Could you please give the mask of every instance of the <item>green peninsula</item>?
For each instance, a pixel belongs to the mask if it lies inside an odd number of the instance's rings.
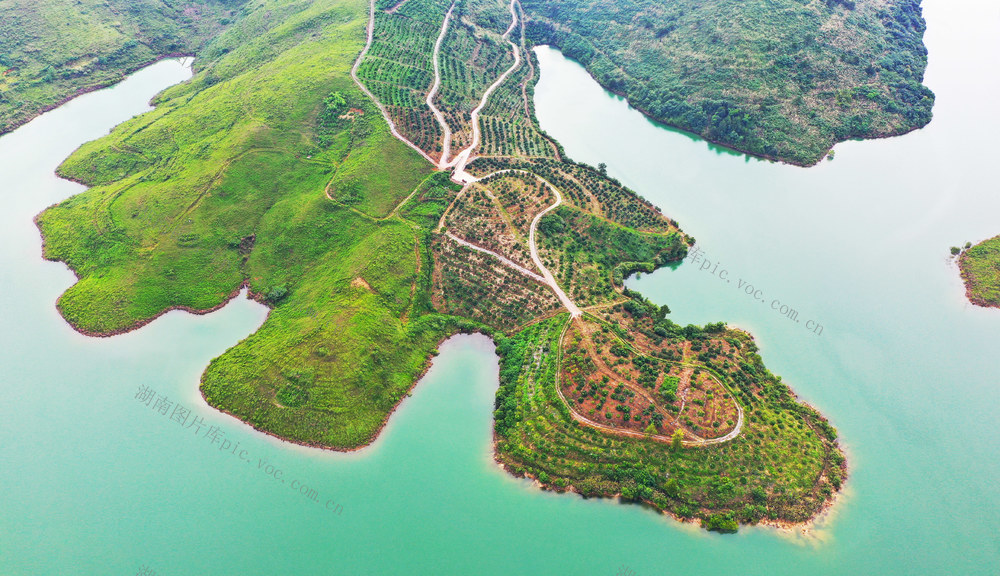
[[[961,275],[966,287],[966,296],[975,305],[985,307],[1000,307],[1000,235],[961,251],[958,260]]]
[[[634,271],[650,271],[684,258],[693,240],[656,207],[599,170],[564,159],[559,145],[537,128],[531,96],[538,73],[524,22],[529,18],[518,0],[375,0],[256,0],[200,51],[196,77],[157,96],[156,108],[77,150],[60,168],[60,174],[92,187],[38,215],[46,258],[66,262],[80,278],[58,301],[59,312],[79,331],[106,336],[139,327],[168,310],[212,311],[244,287],[272,309],[262,328],[212,361],[201,378],[201,390],[208,403],[264,432],[292,441],[342,451],[368,445],[419,378],[442,339],[459,332],[485,332],[496,340],[501,366],[494,418],[496,459],[511,473],[531,477],[549,489],[642,502],[715,531],[735,531],[739,524],[805,522],[829,504],[845,478],[846,465],[834,428],[765,367],[751,336],[722,323],[681,326],[666,318],[670,311],[623,287],[623,278]]]

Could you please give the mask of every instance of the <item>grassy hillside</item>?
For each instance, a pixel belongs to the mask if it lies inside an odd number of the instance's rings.
[[[108,85],[121,80],[124,75],[163,55],[194,52],[233,19],[244,0],[189,0],[178,2],[162,0],[5,0],[0,3],[0,134],[7,132],[39,113],[82,91]]]
[[[414,383],[436,343],[456,325],[428,310],[426,250],[422,230],[396,216],[382,220],[385,206],[400,202],[432,172],[419,155],[391,136],[377,110],[352,83],[348,72],[364,41],[365,5],[362,1],[327,0],[317,2],[270,0],[260,3],[203,52],[203,70],[193,81],[162,93],[155,111],[121,125],[108,137],[84,146],[60,168],[62,174],[95,187],[48,210],[37,219],[45,237],[45,257],[68,262],[81,279],[59,299],[59,310],[76,328],[96,334],[109,334],[139,325],[174,307],[205,311],[225,302],[244,282],[274,309],[262,329],[210,364],[201,386],[208,402],[263,430],[296,441],[346,449],[370,442],[392,409]],[[338,183],[360,198],[376,198],[379,202],[348,204],[327,199],[324,189],[336,198]],[[357,110],[351,117],[326,109],[330,105]],[[338,93],[346,103],[331,102],[330,93]]]
[[[987,307],[1000,307],[1000,235],[962,251],[959,260],[961,275],[965,283],[969,300],[975,305]]]
[[[849,139],[898,135],[928,124],[935,97],[922,83],[927,54],[921,39],[925,28],[918,0],[671,0],[524,0],[524,8],[529,18],[528,37],[536,43],[551,43],[584,65],[603,86],[627,97],[631,103],[655,119],[751,154],[801,165],[818,163],[835,143]]]

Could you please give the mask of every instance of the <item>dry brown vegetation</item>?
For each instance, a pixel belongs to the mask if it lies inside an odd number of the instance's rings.
[[[584,319],[573,322],[563,341],[564,354],[561,368],[560,391],[576,414],[598,425],[620,430],[645,433],[665,439],[678,429],[690,440],[709,439],[723,436],[735,428],[738,416],[734,398],[710,373],[689,362],[673,361],[638,353],[606,326],[594,321]],[[681,343],[681,350],[690,343]]]

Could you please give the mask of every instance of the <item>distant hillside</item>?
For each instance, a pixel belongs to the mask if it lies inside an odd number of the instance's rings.
[[[854,138],[875,138],[902,134],[928,124],[935,95],[922,84],[927,53],[922,41],[925,25],[918,0],[524,0],[523,5],[529,19],[528,38],[537,44],[550,43],[581,63],[607,88],[627,97],[630,102],[655,119],[751,154],[804,166],[820,161],[835,143]]]
[[[227,23],[244,0],[191,0],[180,2],[161,0],[4,0],[0,5],[0,134],[7,132],[47,109],[82,91],[104,86],[120,80],[126,74],[163,55],[194,52]]]

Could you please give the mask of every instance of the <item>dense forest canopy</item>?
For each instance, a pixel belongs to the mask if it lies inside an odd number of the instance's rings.
[[[927,54],[922,39],[925,27],[918,0],[524,0],[529,19],[527,35],[535,44],[552,44],[583,64],[607,88],[622,95],[653,118],[723,144],[755,155],[807,166],[821,160],[835,143],[854,138],[875,138],[901,134],[926,125],[930,120],[934,94],[922,84]]]

